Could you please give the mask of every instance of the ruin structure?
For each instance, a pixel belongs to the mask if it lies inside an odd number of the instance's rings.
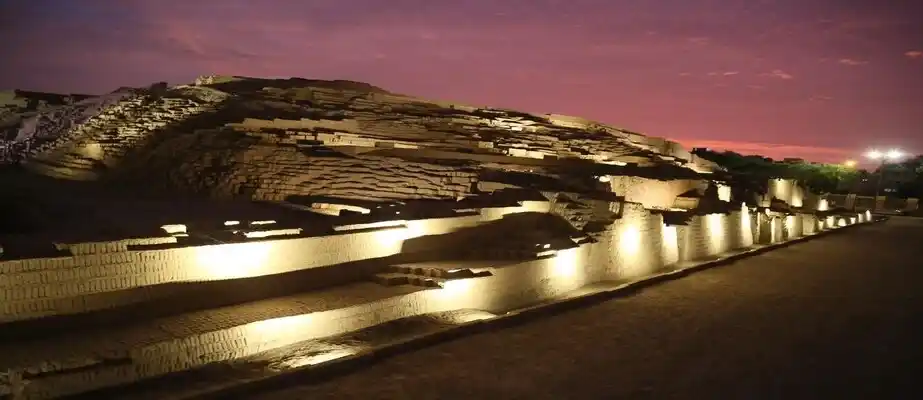
[[[6,162],[18,166],[3,174],[18,197],[5,203],[8,215],[20,222],[0,237],[0,395],[18,393],[38,399],[80,393],[255,355],[294,343],[344,333],[415,315],[460,310],[480,310],[495,314],[557,299],[599,282],[627,282],[731,253],[871,220],[869,214],[828,209],[824,200],[789,180],[772,180],[766,193],[745,193],[728,186],[719,167],[690,154],[676,143],[574,117],[536,114],[418,99],[355,82],[209,76],[188,85],[125,89],[108,95],[82,98],[30,114],[8,125],[2,141]]]

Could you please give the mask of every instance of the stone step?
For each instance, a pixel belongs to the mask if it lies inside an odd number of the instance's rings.
[[[412,309],[417,297],[411,295],[424,289],[412,286],[386,287],[368,281],[317,290],[299,294],[139,321],[128,324],[77,331],[62,330],[50,336],[37,339],[0,341],[0,398],[9,393],[4,374],[14,372],[27,381],[23,398],[36,399],[58,398],[107,387],[112,387],[192,369],[212,363],[229,361],[300,342],[344,333],[406,316],[404,310]]]

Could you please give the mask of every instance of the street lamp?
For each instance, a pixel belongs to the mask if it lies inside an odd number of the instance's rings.
[[[854,160],[846,160],[843,164],[845,167],[850,168],[854,168],[857,166],[857,162]]]
[[[883,163],[889,161],[896,161],[900,159],[904,156],[903,152],[897,149],[891,149],[890,151],[884,152],[877,150],[871,150],[866,153],[866,157],[875,160],[881,160]]]
[[[875,204],[877,207],[877,199],[879,195],[880,188],[886,165],[889,161],[893,162],[897,161],[903,157],[904,153],[897,149],[892,149],[886,152],[872,149],[866,153],[866,157],[880,162],[878,177],[875,188]]]

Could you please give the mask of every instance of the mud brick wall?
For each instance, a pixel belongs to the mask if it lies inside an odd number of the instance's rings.
[[[232,314],[192,319],[203,325],[195,329],[187,326],[161,326],[170,335],[157,339],[145,339],[115,353],[100,340],[95,351],[91,343],[71,347],[73,352],[89,352],[88,356],[80,357],[76,353],[61,359],[67,351],[50,352],[46,356],[25,353],[0,359],[0,366],[17,371],[69,367],[73,372],[49,374],[26,387],[30,395],[41,398],[70,394],[188,369],[209,363],[247,356],[301,341],[355,330],[393,320],[420,314],[469,308],[500,312],[556,298],[591,283],[632,279],[676,268],[679,262],[706,258],[754,244],[754,232],[767,232],[772,240],[790,239],[797,235],[787,233],[804,231],[817,219],[808,214],[783,217],[752,214],[745,208],[724,214],[718,213],[693,217],[688,225],[666,226],[660,214],[652,213],[639,204],[622,204],[621,218],[599,239],[539,259],[490,267],[491,276],[448,281],[444,288],[421,289],[393,292],[371,283],[351,285],[349,290],[335,288],[299,295],[298,303],[318,303],[313,312],[283,316],[261,303],[243,310],[226,311]],[[437,220],[410,221],[407,227],[344,235],[339,240],[361,241],[365,234],[384,241],[387,251],[396,251],[409,236],[443,232],[539,207],[535,204],[506,209],[494,215],[475,215]],[[26,267],[41,272],[59,271],[66,262],[61,259],[44,259],[25,266],[17,264],[19,274]],[[830,225],[866,221],[867,213],[829,217]],[[129,360],[121,363],[105,364],[100,361],[98,354]],[[5,285],[15,262],[1,263]],[[123,253],[89,254],[77,257],[112,257]],[[48,358],[31,367],[25,360]],[[287,240],[305,247],[299,240],[319,240],[315,238]],[[355,257],[367,256],[364,251],[353,249]],[[295,265],[275,263],[277,268]],[[87,365],[79,368],[65,365]]]
[[[656,208],[667,209],[673,207],[675,199],[680,195],[690,190],[707,186],[706,182],[698,180],[660,180],[629,176],[610,176],[610,182],[611,190],[618,195],[624,197],[626,202],[639,203],[648,208]]]
[[[170,243],[173,238],[128,239],[120,241],[96,243],[80,243],[63,246],[72,252],[73,256],[0,261],[0,322],[100,310],[150,300],[146,291],[129,293],[125,290],[171,283],[196,282],[264,276],[388,256],[401,252],[405,240],[420,236],[441,234],[502,218],[506,215],[522,212],[548,212],[548,202],[528,201],[517,207],[488,208],[475,215],[406,221],[398,227],[350,232],[328,236],[257,240],[239,243],[150,250],[128,248],[131,246]]]

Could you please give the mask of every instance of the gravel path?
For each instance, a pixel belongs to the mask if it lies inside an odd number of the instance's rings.
[[[480,334],[387,359],[354,373],[316,384],[281,388],[255,396],[264,399],[608,399],[620,398],[735,399],[849,398],[866,399],[923,398],[913,370],[923,364],[923,220],[897,219],[885,223],[851,230],[771,252],[643,290],[634,295],[495,332]]]

